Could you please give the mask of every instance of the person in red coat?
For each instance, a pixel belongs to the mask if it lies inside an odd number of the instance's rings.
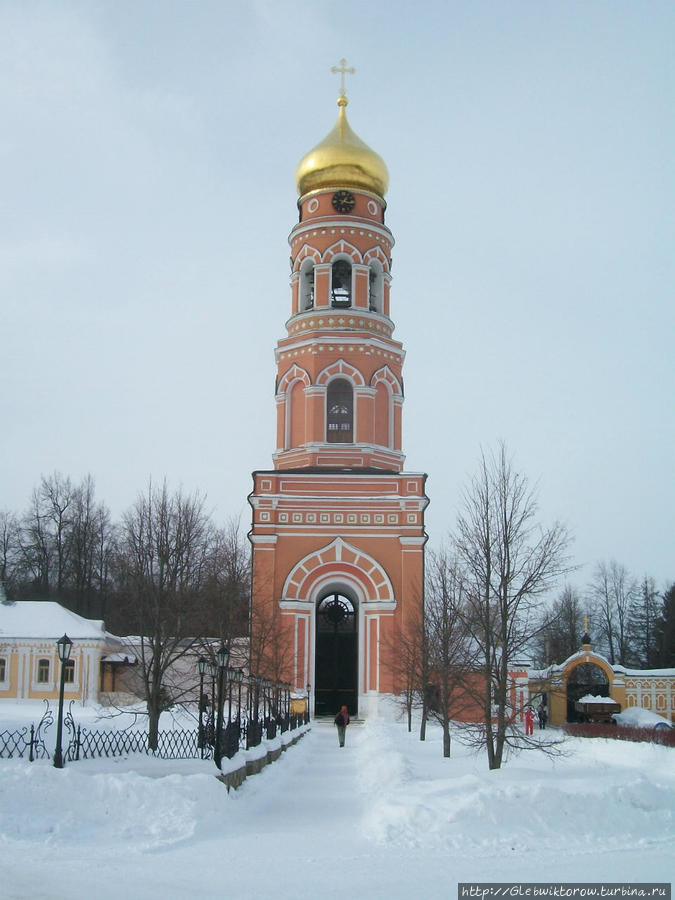
[[[346,728],[350,720],[347,706],[343,704],[340,710],[335,717],[334,722],[338,730],[339,746],[344,748],[345,742],[345,738]]]
[[[532,735],[534,731],[534,712],[532,708],[528,707],[525,713],[526,735]]]

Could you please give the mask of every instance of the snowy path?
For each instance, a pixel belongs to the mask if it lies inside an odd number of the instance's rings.
[[[0,900],[47,900],[66,895],[73,900],[178,900],[195,897],[207,900],[378,898],[455,898],[459,881],[664,881],[672,866],[674,839],[675,775],[668,749],[608,742],[574,742],[569,756],[556,764],[539,754],[523,755],[496,774],[487,772],[483,761],[454,748],[452,760],[442,760],[437,734],[423,745],[401,727],[374,722],[348,728],[346,748],[339,750],[334,726],[315,722],[311,732],[273,764],[229,794],[213,777],[213,763],[194,761],[179,763],[143,759],[91,761],[56,770],[48,765],[6,761],[0,767]]]
[[[295,747],[286,752],[281,764],[269,767],[258,776],[248,779],[243,787],[232,796],[235,806],[241,807],[241,816],[234,810],[236,832],[227,836],[228,854],[241,859],[251,857],[253,871],[259,869],[260,863],[255,861],[262,841],[279,866],[286,867],[291,860],[294,868],[300,863],[323,861],[330,871],[331,862],[344,859],[351,841],[358,845],[359,836],[357,824],[361,817],[363,799],[358,788],[358,765],[355,760],[355,752],[364,728],[357,726],[348,729],[347,747],[339,749],[334,725],[315,723],[310,733]]]

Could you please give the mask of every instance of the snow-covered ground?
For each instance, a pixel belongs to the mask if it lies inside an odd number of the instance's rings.
[[[150,898],[313,898],[454,898],[459,881],[670,881],[675,857],[675,750],[655,745],[568,737],[564,756],[554,759],[533,751],[511,758],[500,771],[488,772],[484,754],[475,756],[454,739],[451,760],[442,759],[439,730],[432,728],[425,744],[398,723],[373,721],[348,727],[346,748],[339,750],[334,726],[320,723],[272,765],[230,794],[214,777],[214,763],[136,758],[78,762],[56,771],[49,763],[0,760],[0,896],[4,898]]]

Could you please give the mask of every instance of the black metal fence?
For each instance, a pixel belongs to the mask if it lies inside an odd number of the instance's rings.
[[[112,731],[83,728],[77,725],[66,752],[66,759],[72,761],[94,758],[124,756],[137,753],[143,753],[165,759],[183,759],[200,758],[201,754],[197,745],[198,739],[198,730],[177,730],[158,732],[158,748],[154,752],[148,747],[148,731],[134,730]]]
[[[27,756],[32,761],[50,756],[43,741],[37,737],[37,732],[35,726],[31,724],[30,728],[26,727],[12,731],[6,730],[0,732],[0,758],[23,758]]]
[[[7,730],[0,732],[0,758],[23,758],[27,756],[31,762],[37,759],[49,758],[50,754],[45,743],[45,734],[54,721],[52,712],[49,703],[45,700],[46,707],[38,726],[32,725],[11,731]]]
[[[69,739],[64,754],[65,759],[72,762],[86,759],[144,754],[164,759],[215,759],[219,763],[222,757],[233,758],[238,751],[259,746],[263,739],[272,740],[280,733],[291,732],[310,720],[308,714],[291,714],[287,685],[275,685],[250,676],[243,698],[240,688],[235,699],[230,691],[228,698],[221,697],[220,717],[214,715],[214,708],[200,702],[198,727],[194,729],[159,731],[157,750],[149,749],[147,731],[136,729],[117,730],[89,728],[77,725],[74,719],[72,701],[64,720]],[[0,758],[27,758],[31,761],[49,758],[51,754],[45,743],[45,734],[55,720],[47,700],[46,709],[38,725],[0,732]]]
[[[240,750],[256,747],[265,739],[270,740],[309,721],[309,715],[291,715],[291,685],[283,682],[277,682],[252,674],[244,676],[243,670],[217,665],[201,657],[198,745],[205,754],[213,756],[218,765],[223,757],[231,758]],[[207,677],[211,679],[209,697]]]

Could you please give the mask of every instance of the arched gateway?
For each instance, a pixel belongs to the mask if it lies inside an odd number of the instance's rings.
[[[332,715],[343,701],[353,714],[367,715],[383,695],[397,692],[396,647],[422,601],[426,475],[403,472],[402,422],[404,350],[393,336],[390,302],[392,235],[384,223],[388,175],[383,160],[355,136],[346,120],[347,97],[338,97],[338,121],[332,132],[302,160],[296,173],[300,219],[291,232],[291,315],[276,349],[277,446],[272,470],[256,471],[250,501],[254,513],[250,538],[253,550],[252,646],[258,674],[289,681],[297,691],[311,684],[315,711]]]
[[[581,719],[575,707],[575,702],[587,695],[610,698],[609,681],[607,674],[603,668],[594,662],[584,662],[571,667],[566,683],[566,698],[567,722],[575,722]]]
[[[619,704],[622,709],[634,704],[634,699],[627,695],[626,687],[628,670],[620,666],[612,666],[606,658],[592,650],[590,638],[586,632],[580,650],[566,659],[563,663],[551,666],[542,672],[531,671],[529,677],[529,691],[531,697],[537,697],[547,706],[550,724],[555,725],[578,721],[580,717],[575,705],[576,701],[589,694],[595,697],[607,697]],[[634,675],[649,677],[649,672],[641,673],[635,672]]]
[[[346,594],[331,591],[318,602],[316,613],[315,665],[315,710],[317,715],[331,715],[345,703],[353,716],[358,713],[358,605]]]

